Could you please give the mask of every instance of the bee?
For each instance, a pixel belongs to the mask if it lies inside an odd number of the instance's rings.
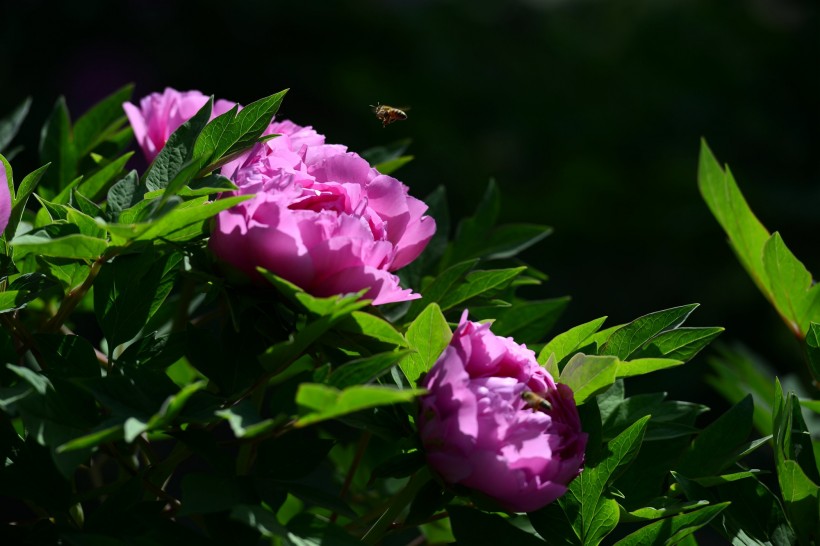
[[[377,105],[371,105],[372,110],[376,116],[382,123],[384,127],[396,121],[408,119],[406,112],[409,108],[405,107],[399,108],[377,103]]]
[[[532,408],[533,412],[540,410],[546,412],[552,409],[550,402],[535,393],[531,391],[526,391],[521,394],[522,399]]]

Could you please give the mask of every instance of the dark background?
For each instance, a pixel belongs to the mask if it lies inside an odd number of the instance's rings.
[[[38,130],[58,95],[64,94],[74,117],[124,83],[136,82],[136,98],[167,86],[194,90],[245,103],[287,87],[291,88],[280,113],[358,151],[408,137],[415,160],[396,174],[420,197],[442,184],[447,187],[452,215],[458,219],[473,210],[491,176],[502,187],[504,219],[553,225],[555,234],[526,253],[525,259],[551,276],[537,297],[572,295],[573,301],[559,325],[559,330],[607,314],[612,325],[658,309],[694,302],[703,304],[690,320],[693,325],[725,325],[724,341],[740,340],[770,360],[783,373],[801,366],[798,347],[738,264],[696,189],[699,138],[705,137],[720,161],[729,163],[753,209],[770,230],[777,230],[812,272],[820,272],[820,164],[817,153],[820,134],[820,27],[816,0],[572,0],[276,2],[271,0],[174,3],[157,0],[54,2],[26,0],[0,8],[0,113],[6,114],[28,94],[35,99],[26,129],[17,140],[29,149],[13,163],[19,173],[35,168]],[[704,397],[705,358],[659,379],[664,388],[690,400]],[[383,129],[368,108],[377,102],[411,107],[408,120]]]

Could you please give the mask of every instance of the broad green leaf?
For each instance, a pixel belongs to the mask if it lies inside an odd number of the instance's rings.
[[[128,174],[113,185],[108,191],[107,198],[109,210],[113,212],[121,212],[132,207],[141,201],[145,192],[139,182],[138,174],[136,170],[131,170]]]
[[[245,504],[239,504],[232,508],[230,514],[230,518],[240,522],[256,530],[264,537],[283,537],[287,535],[287,531],[279,522],[275,514],[261,506]]]
[[[537,511],[528,513],[527,515],[533,527],[544,539],[549,541],[549,544],[556,546],[580,546],[581,543],[559,502],[554,502]]]
[[[474,215],[460,222],[454,239],[442,260],[442,268],[470,259],[481,257],[497,220],[500,209],[500,193],[494,181],[490,180],[480,203]]]
[[[133,152],[129,152],[105,164],[97,172],[83,180],[78,187],[77,190],[92,201],[96,201],[108,190],[111,183],[115,178],[121,175],[126,163],[133,156]]]
[[[190,119],[183,124],[169,136],[168,140],[143,177],[144,186],[149,192],[164,188],[174,179],[181,169],[193,159],[194,146],[197,138],[207,123],[212,111],[213,97],[211,97],[205,105]]]
[[[355,385],[368,383],[388,370],[398,361],[408,355],[409,351],[390,351],[347,362],[331,373],[328,379],[328,384],[334,387],[342,389]]]
[[[363,151],[360,155],[372,165],[376,165],[397,159],[404,155],[412,141],[408,138],[399,140],[386,145],[376,146]]]
[[[194,150],[194,157],[203,158],[202,164],[212,163],[225,155],[252,146],[268,126],[279,108],[287,89],[275,94],[256,101],[248,105],[236,114],[233,110],[223,115],[225,120],[216,119],[204,129],[197,140]]]
[[[527,270],[526,266],[513,268],[488,270],[479,270],[468,273],[465,278],[465,283],[457,286],[443,297],[439,303],[442,310],[448,310],[458,305],[475,297],[506,286],[511,280],[520,275]]]
[[[691,480],[704,487],[712,487],[722,485],[739,480],[756,477],[757,475],[761,474],[761,470],[753,469],[751,470],[738,472],[716,476],[709,476],[701,478],[698,478]]]
[[[215,414],[227,420],[234,434],[238,438],[252,438],[273,429],[275,422],[271,419],[263,419],[254,407],[252,402],[246,399],[231,407],[221,410],[215,412]]]
[[[288,340],[274,345],[257,358],[265,370],[276,373],[281,373],[323,334],[337,323],[353,312],[358,310],[368,305],[370,300],[360,300],[362,293],[330,298],[314,298],[303,292],[296,292],[295,297],[305,296],[304,301],[308,303],[312,301],[333,304],[327,309],[323,309],[327,312],[320,315],[291,336]],[[274,282],[277,278],[266,271],[260,269],[261,273]]]
[[[450,342],[452,334],[446,320],[437,304],[431,303],[413,322],[408,328],[406,335],[408,345],[414,352],[403,359],[399,365],[402,371],[412,387],[416,385],[421,375],[430,369]]]
[[[621,522],[644,521],[649,521],[667,517],[682,513],[689,512],[709,504],[708,501],[702,500],[695,501],[681,500],[677,498],[661,497],[661,498],[651,500],[648,505],[631,511],[621,517]]]
[[[690,304],[684,306],[667,309],[645,315],[616,330],[612,334],[599,350],[599,354],[613,355],[623,360],[627,359],[636,352],[648,341],[665,330],[678,328],[699,304]]]
[[[177,192],[177,195],[184,197],[195,197],[233,191],[238,188],[230,179],[218,174],[211,174],[211,175],[193,180],[188,185]]]
[[[701,145],[698,174],[698,185],[701,193],[709,208],[728,236],[730,244],[744,267],[765,296],[770,299],[768,277],[763,264],[763,248],[770,235],[753,213],[739,189],[728,167],[723,171],[705,141],[701,141]]]
[[[805,339],[807,356],[812,377],[813,377],[816,382],[820,382],[820,323],[816,322],[811,322]]]
[[[577,326],[556,336],[548,343],[543,348],[538,356],[538,362],[543,365],[550,357],[554,353],[556,361],[560,361],[574,352],[584,340],[599,330],[601,326],[605,321],[607,317],[602,317]]]
[[[689,361],[701,350],[725,330],[720,327],[706,327],[700,328],[683,327],[664,332],[656,336],[634,355],[639,358],[658,357],[683,361]]]
[[[570,360],[561,372],[560,381],[572,389],[576,404],[580,405],[590,397],[603,391],[614,383],[619,366],[619,359],[613,356],[589,356],[579,352]]]
[[[92,448],[104,443],[121,439],[123,436],[123,426],[120,424],[112,426],[108,426],[79,437],[69,441],[56,447],[56,451],[60,453],[86,449]]]
[[[59,286],[53,279],[41,273],[30,273],[21,275],[15,279],[9,284],[4,292],[0,292],[0,313],[18,309],[23,307],[29,302],[37,298],[44,292]]]
[[[786,460],[778,465],[778,478],[782,493],[786,511],[797,536],[804,542],[808,544],[812,542],[817,538],[820,528],[818,516],[820,516],[820,487],[809,478],[797,462],[793,460]]]
[[[495,313],[496,319],[493,324],[493,332],[497,335],[505,337],[513,337],[519,343],[536,343],[543,339],[544,335],[552,328],[568,304],[570,299],[569,297],[520,302],[506,309],[501,309]]]
[[[412,302],[410,307],[406,315],[406,320],[413,320],[429,303],[439,303],[452,290],[453,286],[477,264],[479,260],[470,260],[453,265],[435,277],[431,283],[423,288],[421,292],[422,298]]]
[[[628,377],[646,374],[656,371],[682,365],[684,362],[680,360],[676,360],[665,358],[641,358],[628,361],[619,362],[616,373],[616,377]]]
[[[504,224],[493,229],[480,255],[486,259],[505,259],[514,257],[542,240],[553,232],[552,227],[533,224]]]
[[[243,195],[241,196],[229,197],[210,202],[201,203],[192,201],[186,201],[158,220],[154,222],[143,232],[137,236],[135,240],[149,240],[162,237],[171,240],[181,240],[176,236],[186,227],[211,218],[219,213],[253,197],[253,195]]]
[[[731,408],[702,431],[694,441],[690,449],[685,455],[678,466],[677,470],[688,478],[696,478],[719,474],[737,460],[748,437],[752,430],[753,402],[749,394],[740,402]]]
[[[351,535],[342,527],[330,522],[325,518],[306,512],[301,512],[287,522],[287,543],[296,546],[359,546],[363,544],[362,540]]]
[[[608,486],[618,471],[630,463],[638,453],[648,421],[651,417],[647,416],[640,419],[607,444],[602,453],[603,458],[598,461],[588,461],[587,466],[578,478],[571,482],[567,495],[579,505],[578,514],[572,514],[573,525],[583,545],[597,545],[617,524],[619,513],[617,502],[604,496]]]
[[[12,113],[0,120],[0,153],[5,153],[9,145],[18,132],[29,111],[32,101],[31,97],[27,97],[24,101],[13,110]]]
[[[684,538],[707,524],[721,512],[729,506],[729,502],[708,506],[699,510],[679,515],[650,524],[627,536],[615,543],[616,546],[663,546],[676,544]]]
[[[24,177],[17,189],[16,193],[13,193],[14,199],[11,213],[8,224],[4,232],[11,238],[15,233],[27,204],[29,197],[33,193],[44,174],[50,166],[50,164],[46,164]],[[11,176],[9,176],[7,181],[12,182]]]
[[[77,158],[83,158],[108,137],[119,130],[126,121],[122,106],[124,102],[130,100],[133,90],[133,83],[121,88],[99,102],[79,118],[74,125],[73,132],[73,139],[77,154]]]
[[[337,330],[350,333],[359,334],[400,347],[407,347],[407,342],[403,336],[387,321],[370,313],[355,311],[350,316],[339,323],[336,327]]]
[[[296,397],[296,404],[309,410],[295,422],[295,427],[305,427],[324,420],[333,419],[358,411],[374,407],[412,401],[419,395],[426,393],[425,389],[399,389],[377,386],[355,386],[341,390],[329,386],[318,384],[304,383],[299,386]]]
[[[820,321],[820,285],[814,284],[811,275],[804,266],[791,252],[786,246],[778,232],[774,232],[764,246],[763,251],[763,261],[769,284],[770,298],[781,316],[794,334],[799,338],[804,338],[808,330],[811,321]]]
[[[78,227],[68,224],[53,224],[15,238],[11,242],[14,252],[15,259],[19,259],[29,254],[57,258],[96,259],[104,253],[108,246],[107,240],[88,236],[78,233]]]
[[[121,255],[102,267],[95,281],[94,306],[99,324],[109,344],[109,354],[119,345],[132,339],[138,334],[168,295],[177,277],[177,267],[182,259],[179,254],[161,255],[148,250],[140,254]]]
[[[742,545],[779,546],[797,546],[797,540],[785,516],[779,499],[754,476],[710,487],[705,487],[673,470],[672,475],[678,486],[690,500],[706,500],[713,504],[729,501],[731,503],[719,516],[719,520],[711,527],[723,536],[729,543]]]
[[[41,186],[41,196],[48,198],[56,194],[75,178],[76,164],[77,158],[71,135],[71,124],[69,114],[64,97],[60,97],[56,102],[51,114],[42,129],[39,147],[40,159],[42,163],[50,163],[51,167],[45,174]]]
[[[413,155],[407,155],[373,165],[373,167],[380,173],[384,175],[389,175],[396,171],[400,168],[414,159]]]

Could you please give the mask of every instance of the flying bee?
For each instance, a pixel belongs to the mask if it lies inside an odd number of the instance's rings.
[[[521,394],[522,399],[532,408],[533,412],[540,410],[546,412],[552,410],[550,402],[535,393],[531,391],[526,391]]]
[[[406,110],[410,109],[406,107],[399,108],[377,103],[377,105],[371,105],[372,110],[376,116],[382,123],[384,127],[396,121],[408,119],[407,118]]]

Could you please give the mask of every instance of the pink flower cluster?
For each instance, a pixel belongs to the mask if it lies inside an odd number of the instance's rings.
[[[495,500],[508,510],[522,512],[537,510],[564,494],[568,484],[579,474],[584,458],[587,435],[581,431],[581,424],[571,389],[558,383],[538,364],[532,351],[508,338],[497,336],[490,331],[489,325],[468,321],[465,311],[449,345],[420,384],[430,392],[420,400],[419,431],[429,465],[448,483],[469,487]]]
[[[377,304],[405,301],[421,297],[402,287],[393,272],[414,260],[425,247],[435,232],[435,221],[424,214],[428,208],[423,202],[409,195],[407,187],[395,178],[381,174],[358,155],[339,145],[325,144],[325,138],[310,127],[301,127],[289,121],[273,121],[265,133],[281,135],[258,145],[221,169],[237,186],[239,194],[255,194],[254,198],[219,214],[209,244],[215,255],[253,278],[259,278],[257,267],[265,268],[319,297],[367,290],[365,296]],[[181,93],[168,89],[161,95],[155,94],[143,99],[139,109],[129,104],[124,105],[146,157],[154,157],[172,131],[204,105],[201,94],[195,91]],[[224,112],[233,104],[222,101]]]

